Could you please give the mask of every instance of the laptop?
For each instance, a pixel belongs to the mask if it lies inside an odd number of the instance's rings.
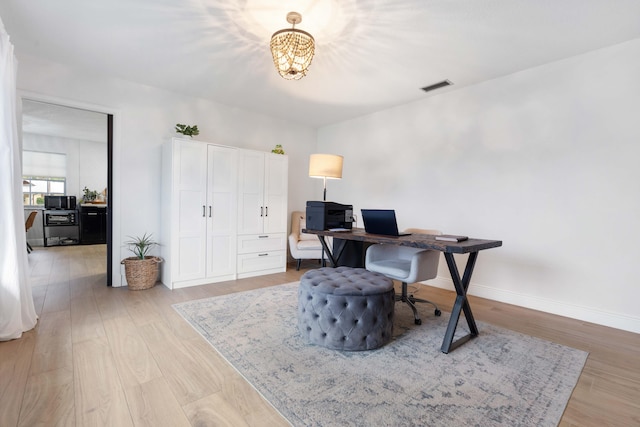
[[[367,233],[391,236],[406,236],[411,234],[409,233],[399,233],[398,230],[396,218],[394,210],[372,209],[361,209],[365,230]]]

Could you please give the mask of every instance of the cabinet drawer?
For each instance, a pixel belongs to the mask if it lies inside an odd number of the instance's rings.
[[[286,267],[286,251],[282,250],[280,251],[275,251],[263,252],[248,254],[243,254],[238,256],[238,274],[281,268]]]
[[[276,233],[274,234],[246,235],[238,237],[238,254],[246,254],[260,252],[276,251],[281,250],[286,250],[286,233]]]

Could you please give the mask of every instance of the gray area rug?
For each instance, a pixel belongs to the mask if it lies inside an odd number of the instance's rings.
[[[414,325],[411,312],[405,304],[397,303],[394,321],[394,340],[380,349],[362,352],[341,352],[303,343],[297,329],[297,282],[284,285],[176,304],[174,308],[222,355],[294,426],[554,426],[558,424],[587,358],[588,353],[479,322],[480,335],[449,354],[441,353],[440,348],[449,316],[445,311],[441,317],[434,317],[432,309],[422,305],[423,325]],[[464,333],[465,322],[462,317],[458,328]]]

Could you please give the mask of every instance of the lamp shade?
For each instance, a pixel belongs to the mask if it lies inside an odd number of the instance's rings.
[[[342,179],[343,157],[344,156],[328,154],[313,154],[310,156],[309,171],[309,176],[317,178],[338,179]]]

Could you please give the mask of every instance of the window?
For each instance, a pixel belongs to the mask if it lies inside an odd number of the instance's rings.
[[[42,152],[23,150],[23,197],[24,205],[37,206],[44,206],[44,195],[66,195],[66,154],[58,153]]]
[[[45,177],[23,176],[23,197],[24,205],[40,206],[44,206],[44,195],[66,195],[66,182],[65,178]]]

